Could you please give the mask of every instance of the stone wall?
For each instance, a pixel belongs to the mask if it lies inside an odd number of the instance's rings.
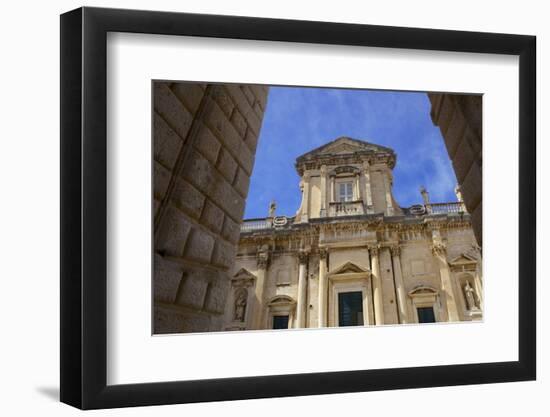
[[[240,229],[259,133],[267,99],[268,88],[264,86],[153,82],[154,110],[153,116],[154,162],[154,333],[204,332],[221,329],[229,282],[229,271],[233,266]]]
[[[482,97],[478,95],[439,94],[429,93],[428,96],[431,102],[431,117],[434,124],[439,126],[461,190],[467,210],[471,215],[473,228],[479,245],[482,245]]]

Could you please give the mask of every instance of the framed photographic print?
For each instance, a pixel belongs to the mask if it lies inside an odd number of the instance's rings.
[[[83,8],[61,15],[61,401],[85,409],[533,380],[536,374],[535,329],[535,38],[531,36],[145,11]]]

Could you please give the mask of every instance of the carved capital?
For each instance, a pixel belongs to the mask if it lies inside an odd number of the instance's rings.
[[[298,253],[299,263],[302,264],[307,264],[309,253],[306,251],[299,251]]]
[[[432,251],[433,255],[438,256],[445,256],[446,254],[446,245],[445,245],[442,243],[434,243],[432,246]]]
[[[394,246],[391,246],[390,249],[392,256],[396,257],[401,255],[401,247],[397,245]]]
[[[378,245],[370,245],[372,246],[368,246],[368,248],[370,252],[371,256],[378,256],[379,254],[380,246]]]
[[[319,255],[321,260],[326,260],[328,255],[328,250],[325,248],[319,248]]]
[[[258,269],[263,269],[263,270],[267,269],[269,261],[269,253],[267,252],[259,252],[257,255],[257,265]]]

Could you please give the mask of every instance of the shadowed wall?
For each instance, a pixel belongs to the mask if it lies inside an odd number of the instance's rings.
[[[154,333],[178,333],[216,330],[220,328],[229,284],[228,269],[233,265],[250,178],[253,169],[256,147],[267,98],[268,88],[264,86],[153,82],[154,110],[153,116],[154,158]]]

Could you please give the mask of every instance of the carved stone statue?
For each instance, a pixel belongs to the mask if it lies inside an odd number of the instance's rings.
[[[430,203],[429,197],[429,193],[428,192],[424,186],[421,186],[420,188],[420,192],[422,196],[424,204],[427,205],[431,204]]]
[[[269,216],[267,217],[274,217],[275,215],[276,206],[276,202],[273,200],[272,200],[269,207]]]
[[[243,322],[245,317],[247,302],[247,291],[245,290],[241,290],[238,294],[235,301],[234,314],[234,320],[237,321]]]
[[[455,187],[454,191],[458,202],[463,202],[463,197],[461,187],[457,184]]]
[[[466,299],[467,305],[468,310],[478,310],[478,308],[475,301],[475,293],[473,288],[471,287],[469,281],[468,283],[468,280],[464,286],[464,291]]]

